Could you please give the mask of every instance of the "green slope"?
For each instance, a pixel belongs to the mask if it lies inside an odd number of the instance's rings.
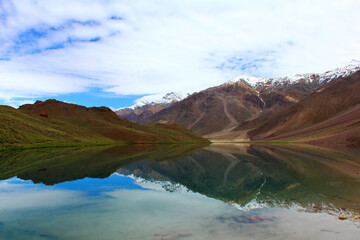
[[[180,143],[203,142],[209,142],[188,130],[178,126],[154,125],[144,125],[134,124],[117,116],[113,112],[106,108],[99,108],[93,109],[84,107],[86,112],[93,114],[81,118],[81,111],[74,110],[74,113],[62,118],[45,116],[47,117],[43,117],[36,114],[32,114],[7,106],[0,106],[0,149],[16,147],[28,148],[39,147],[67,146],[86,145],[97,145],[127,143]],[[51,103],[49,109],[54,105],[59,104],[63,107],[70,106],[79,106],[56,101]]]

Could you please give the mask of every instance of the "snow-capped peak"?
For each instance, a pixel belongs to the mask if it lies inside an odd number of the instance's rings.
[[[274,83],[278,84],[285,83],[294,83],[300,80],[308,81],[312,81],[317,80],[321,83],[326,83],[336,78],[343,77],[347,76],[354,73],[360,69],[360,60],[352,60],[350,63],[343,67],[337,68],[333,70],[322,73],[323,74],[313,73],[297,74],[293,76],[288,77],[270,78],[261,78],[255,77],[248,75],[242,75],[232,80],[228,81],[228,83],[234,83],[243,80],[250,84],[253,87],[257,87],[267,85],[273,85]]]
[[[188,93],[176,92],[171,92],[169,93],[165,93],[167,94],[162,93],[150,95],[145,96],[136,100],[136,103],[132,106],[126,108],[134,109],[146,105],[165,104],[169,104],[174,103],[180,101],[190,95]],[[123,109],[125,108],[120,108]]]
[[[260,78],[248,75],[242,75],[240,76],[239,76],[234,79],[229,81],[229,83],[234,83],[242,80],[247,82],[251,85],[253,86],[254,85],[258,82],[260,82],[266,80],[265,78]]]
[[[332,79],[340,77],[344,77],[354,73],[359,70],[360,70],[360,62],[359,60],[355,60],[353,59],[350,63],[343,67],[337,68],[333,70],[329,71],[328,71],[322,74],[320,74],[320,80],[321,82],[325,80],[327,81]]]
[[[176,92],[170,92],[169,94],[168,92],[165,96],[164,95],[160,101],[162,103],[172,103],[177,102],[183,99],[189,95],[190,94],[178,93],[180,92],[174,93]]]

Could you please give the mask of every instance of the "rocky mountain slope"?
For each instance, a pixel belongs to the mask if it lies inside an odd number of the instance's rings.
[[[305,83],[301,81],[291,84],[286,84],[271,88],[264,87],[260,88],[255,88],[243,79],[228,82],[219,86],[207,89],[198,93],[193,94],[187,98],[179,102],[175,103],[169,107],[157,113],[152,117],[142,122],[176,123],[193,130],[195,132],[207,137],[214,139],[227,134],[235,127],[239,124],[256,118],[260,116],[269,115],[279,112],[304,98],[312,93],[318,87],[319,83],[315,82]]]
[[[295,140],[345,142],[360,142],[360,70],[355,73],[347,76],[334,79],[329,82],[307,98],[282,112],[273,116],[260,126],[248,132],[249,137],[253,140]]]
[[[246,121],[263,110],[263,104],[257,93],[250,85],[243,81],[240,81],[234,84],[230,84],[226,83],[220,86],[207,89],[198,93],[193,94],[181,101],[177,102],[155,114],[152,118],[144,120],[147,123],[153,122],[166,123],[175,123],[190,129],[199,134],[204,135],[214,132],[220,131],[224,129],[230,129],[242,121]]]
[[[6,106],[0,106],[0,148],[15,146],[25,146],[29,147],[44,146],[53,146],[93,144],[126,143],[157,143],[206,142],[208,141],[190,131],[178,125],[165,125],[161,124],[143,125],[137,124],[121,118],[108,108],[104,107],[100,107],[86,108],[87,107],[62,102],[54,100],[48,100],[44,102],[38,101],[34,104],[26,104],[17,109]]]

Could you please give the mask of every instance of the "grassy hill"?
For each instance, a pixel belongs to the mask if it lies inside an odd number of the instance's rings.
[[[54,100],[48,100],[44,102],[39,101],[34,104],[28,104],[17,109],[7,106],[0,106],[0,148],[22,147],[26,148],[39,147],[61,146],[84,145],[95,145],[125,143],[182,143],[207,142],[209,141],[182,127],[175,125],[165,125],[161,124],[143,125],[133,123],[119,117],[109,109],[104,107],[96,108],[88,108],[74,104],[70,104]]]

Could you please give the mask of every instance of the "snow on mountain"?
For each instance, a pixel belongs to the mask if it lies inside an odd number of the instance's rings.
[[[235,79],[228,81],[228,83],[233,83],[243,80],[250,84],[252,86],[254,86],[256,83],[265,81],[267,79],[265,78],[260,78],[248,75],[242,75],[240,76],[235,78]]]
[[[185,98],[190,95],[188,93],[176,92],[172,92],[168,93],[165,93],[167,94],[161,93],[152,95],[148,95],[141,98],[137,99],[135,104],[134,105],[130,107],[125,107],[127,108],[134,109],[146,105],[165,104],[169,104],[177,102]],[[121,108],[117,110],[124,109],[125,108]]]
[[[332,80],[332,79],[340,77],[344,77],[354,73],[359,70],[360,70],[360,61],[358,60],[352,60],[349,64],[344,67],[335,69],[331,71],[328,71],[322,74],[320,74],[320,80],[321,82],[326,81]]]
[[[280,84],[292,83],[296,83],[298,81],[319,81],[319,83],[326,83],[336,78],[340,77],[344,77],[354,73],[360,69],[360,60],[353,60],[347,65],[321,74],[313,73],[297,74],[293,76],[289,77],[269,78],[260,78],[247,75],[242,75],[232,80],[228,81],[228,83],[234,83],[241,80],[245,81],[255,88],[266,86],[266,87],[277,86]]]
[[[248,75],[242,75],[235,78],[225,83],[226,84],[231,84],[235,83],[239,81],[245,81],[254,88],[258,89],[262,87],[270,87],[270,88],[290,83],[295,83],[298,81],[302,81],[309,82],[318,81],[325,84],[333,79],[340,77],[344,77],[354,73],[360,69],[360,60],[353,60],[347,65],[321,74],[313,73],[297,74],[293,76],[288,77],[270,78],[264,78],[256,77]],[[171,92],[166,94],[162,93],[145,96],[136,100],[136,103],[130,107],[120,108],[116,110],[125,109],[135,109],[141,107],[145,105],[166,104],[174,103],[182,100],[191,94],[188,93],[178,92]]]

